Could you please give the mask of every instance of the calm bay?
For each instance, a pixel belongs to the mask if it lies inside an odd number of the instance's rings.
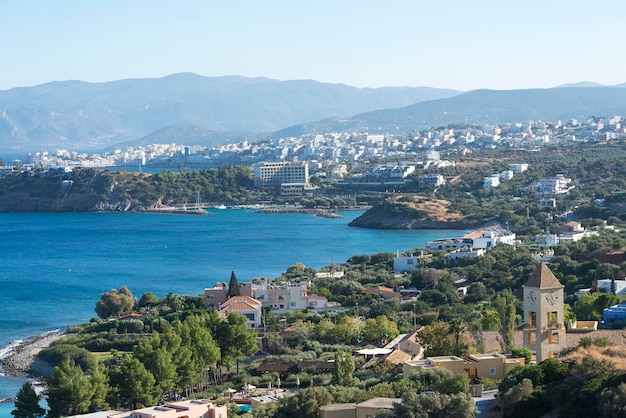
[[[94,307],[101,293],[126,286],[138,297],[147,290],[162,298],[169,292],[197,295],[220,281],[228,281],[231,271],[235,271],[240,282],[259,277],[277,277],[291,265],[301,263],[318,269],[332,263],[344,263],[351,255],[401,251],[424,247],[425,241],[459,235],[461,231],[439,230],[395,231],[352,228],[346,225],[362,212],[343,212],[344,218],[331,219],[301,214],[260,214],[248,209],[213,210],[208,216],[188,215],[120,213],[86,213],[0,214],[0,345],[0,349],[13,341],[51,330],[87,321],[95,316]],[[0,399],[15,396],[24,379],[1,377],[0,382]],[[0,417],[9,416],[12,404],[0,404]]]

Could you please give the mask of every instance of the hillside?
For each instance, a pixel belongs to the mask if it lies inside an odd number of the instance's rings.
[[[439,229],[446,228],[453,229],[457,228],[461,229],[470,228],[476,226],[466,220],[464,216],[459,213],[450,210],[451,203],[445,200],[429,199],[418,197],[406,197],[396,196],[374,206],[352,221],[348,226],[382,229]]]
[[[235,76],[219,77],[205,77],[190,73],[182,73],[156,79],[132,79],[101,83],[90,83],[79,81],[54,82],[32,87],[16,88],[0,92],[0,148],[13,150],[78,149],[103,149],[121,142],[136,140],[167,127],[183,126],[159,132],[158,137],[161,142],[172,143],[200,144],[209,146],[223,143],[243,135],[254,138],[293,124],[333,117],[343,117],[378,109],[402,107],[421,101],[453,96],[460,93],[451,90],[405,87],[362,89],[340,84],[326,84],[310,80],[286,81]],[[194,134],[189,136],[189,126],[196,126]]]
[[[198,198],[203,202],[225,201],[230,202],[244,202],[248,195],[248,191],[252,184],[251,176],[247,168],[224,167],[219,169],[197,171],[185,173],[174,173],[165,171],[157,174],[132,172],[86,169],[76,169],[70,173],[25,173],[18,175],[0,177],[0,212],[76,212],[99,211],[162,211],[178,212],[181,206],[193,206]],[[192,210],[184,213],[194,213]]]
[[[564,87],[559,88],[500,91],[490,90],[478,90],[443,99],[422,102],[397,109],[386,109],[364,113],[348,118],[330,118],[313,123],[294,126],[278,132],[275,136],[299,133],[363,130],[386,132],[408,131],[453,123],[496,124],[529,120],[558,121],[566,121],[572,118],[583,119],[592,116],[609,116],[615,114],[626,114],[626,90],[622,87]]]

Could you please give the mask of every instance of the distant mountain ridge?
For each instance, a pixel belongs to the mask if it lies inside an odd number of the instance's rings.
[[[271,132],[289,125],[332,117],[341,117],[378,109],[401,107],[421,101],[453,96],[461,92],[423,87],[389,87],[373,89],[361,89],[341,84],[326,84],[310,80],[294,81],[281,81],[264,78],[248,78],[240,76],[206,77],[190,73],[182,73],[156,79],[131,79],[102,83],[89,83],[78,81],[53,82],[37,86],[0,91],[0,149],[18,150],[22,149],[39,150],[53,148],[86,149],[103,149],[125,141],[134,141],[169,127],[168,135],[160,135],[167,142],[181,142],[177,132],[189,133],[190,126],[195,126],[195,138],[206,146],[226,142],[233,135],[240,136],[246,133],[268,136]]]
[[[403,132],[453,123],[494,124],[532,120],[557,121],[557,120],[582,119],[592,116],[610,116],[616,114],[626,116],[626,84],[614,87],[575,87],[543,89],[513,90],[476,90],[448,98],[421,102],[398,109],[385,109],[359,114],[349,118],[330,118],[312,123],[293,126],[274,133],[275,137],[316,132],[363,130],[371,132]]]
[[[477,90],[464,93],[452,90],[416,87],[355,88],[344,84],[321,83],[311,80],[287,81],[237,76],[206,77],[190,73],[180,73],[157,79],[131,79],[100,83],[65,81],[0,91],[0,152],[51,150],[62,148],[77,150],[100,150],[151,143],[173,143],[212,146],[239,141],[243,139],[257,140],[269,137],[299,136],[303,134],[358,130],[362,131],[400,133],[453,123],[498,124],[528,120],[556,121],[595,116],[626,115],[626,83],[614,86],[602,86],[592,82],[572,83],[548,89],[508,90]]]

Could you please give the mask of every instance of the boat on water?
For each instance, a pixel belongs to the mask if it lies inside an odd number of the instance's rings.
[[[219,204],[221,205],[217,205],[212,208],[217,209],[221,209],[219,210],[228,209],[226,208],[228,207],[223,204]]]

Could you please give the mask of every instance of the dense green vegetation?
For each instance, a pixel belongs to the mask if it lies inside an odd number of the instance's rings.
[[[512,333],[522,325],[521,286],[531,275],[537,264],[527,248],[499,245],[480,257],[452,262],[438,252],[423,258],[421,268],[406,274],[392,274],[393,254],[385,253],[356,255],[340,265],[327,266],[323,270],[343,270],[342,278],[315,278],[316,270],[300,264],[288,267],[282,277],[270,280],[280,284],[294,279],[311,280],[311,291],[343,304],[348,309],[338,312],[289,311],[284,317],[267,309],[263,310],[262,357],[249,358],[257,349],[257,332],[247,330],[244,316],[233,314],[221,319],[215,310],[204,310],[202,297],[169,294],[162,298],[146,292],[137,302],[127,288],[105,292],[95,306],[100,318],[74,328],[70,334],[42,353],[44,359],[57,366],[49,380],[51,417],[109,407],[138,407],[176,396],[221,396],[224,388],[250,383],[262,388],[276,383],[280,374],[273,372],[261,374],[255,370],[263,363],[299,364],[303,360],[334,361],[335,366],[332,372],[304,368],[297,375],[282,376],[282,387],[294,387],[299,384],[308,390],[258,411],[259,416],[282,417],[290,410],[301,410],[305,416],[315,416],[309,406],[335,402],[358,402],[376,396],[404,397],[403,408],[432,411],[436,404],[442,408],[438,416],[466,415],[451,405],[468,405],[467,381],[453,384],[459,390],[442,392],[439,386],[423,376],[403,376],[394,364],[383,362],[371,368],[361,368],[363,359],[348,355],[356,346],[378,346],[398,335],[419,328],[418,337],[429,355],[465,354],[484,351],[482,331],[495,330],[501,334],[502,350],[527,358],[528,351],[514,346]],[[620,266],[599,262],[594,256],[604,248],[614,250],[626,239],[623,232],[604,230],[600,234],[567,246],[557,246],[551,267],[570,293],[611,272],[621,278]],[[569,319],[592,319],[600,316],[603,308],[621,299],[609,293],[594,292],[577,299],[568,296],[566,311]],[[421,291],[421,298],[403,303],[398,299],[385,299],[374,293],[366,296],[362,290],[375,285],[415,287]],[[455,280],[467,278],[468,294],[462,298],[457,295]],[[534,393],[545,384],[534,382],[530,392],[521,378],[521,393]],[[435,402],[418,394],[434,388],[440,398]],[[510,411],[508,400],[526,398],[503,396],[504,410]],[[139,315],[118,315],[128,312],[130,300],[136,301],[129,307]],[[501,386],[503,395],[513,387]],[[233,271],[230,278],[236,283],[236,275]]]
[[[606,359],[599,359],[586,354],[579,362],[563,362],[553,359],[546,360],[537,365],[519,367],[511,371],[499,385],[504,416],[512,418],[519,417],[540,417],[552,411],[558,411],[559,416],[568,417],[587,417],[591,416],[608,417],[622,416],[626,407],[626,374],[617,371],[614,363]],[[580,347],[601,346],[611,345],[604,340],[581,339]]]
[[[451,260],[438,251],[420,258],[420,268],[407,273],[394,274],[392,253],[358,254],[343,263],[325,267],[323,271],[344,271],[342,278],[317,278],[315,269],[299,264],[289,267],[281,277],[267,280],[281,285],[296,279],[310,281],[310,292],[340,303],[346,310],[318,313],[307,310],[281,314],[263,309],[263,333],[247,330],[245,318],[234,313],[222,319],[215,310],[205,310],[202,297],[170,294],[160,298],[148,292],[137,301],[126,287],[105,293],[96,304],[97,319],[72,329],[70,334],[41,355],[57,368],[48,381],[50,389],[50,417],[110,407],[133,408],[180,396],[223,397],[223,389],[249,383],[263,388],[282,380],[282,387],[302,387],[296,395],[254,411],[258,417],[317,416],[319,406],[334,402],[359,402],[375,396],[402,397],[404,402],[395,409],[396,416],[474,416],[467,376],[453,376],[439,369],[405,377],[394,363],[384,362],[362,369],[363,359],[349,355],[357,347],[380,346],[400,334],[416,330],[428,356],[485,352],[484,331],[498,331],[501,350],[530,360],[528,350],[515,346],[514,333],[523,325],[522,286],[530,277],[538,264],[536,253],[553,253],[549,266],[566,289],[566,320],[601,320],[603,309],[619,302],[624,298],[597,289],[598,279],[619,280],[626,276],[624,216],[618,209],[626,182],[625,147],[612,145],[603,147],[577,146],[536,152],[516,150],[494,150],[458,159],[461,164],[444,170],[444,174],[459,176],[460,182],[443,186],[430,195],[411,180],[401,192],[400,203],[415,203],[414,192],[422,195],[420,199],[443,198],[475,222],[497,220],[517,234],[521,245],[499,245],[480,257]],[[610,361],[590,359],[566,364],[553,360],[516,369],[499,384],[502,414],[512,417],[531,411],[542,413],[558,410],[562,416],[618,416],[626,390],[624,374],[616,371]],[[216,170],[139,176],[140,181],[120,173],[115,184],[132,183],[127,195],[153,202],[192,202],[199,196],[202,201],[248,202],[260,197],[246,192],[251,183],[250,170],[228,167]],[[588,228],[599,226],[597,235],[569,244],[546,248],[533,244],[535,233],[555,232],[570,212]],[[529,184],[558,173],[573,178],[576,188],[558,201],[556,208],[539,208],[538,197]],[[489,191],[482,191],[482,176],[505,170],[510,162],[529,162],[530,170]],[[257,371],[261,365],[279,363],[295,367],[308,360],[335,362],[332,371],[309,365],[289,375]],[[365,294],[364,289],[380,285],[394,289],[414,287],[421,297],[410,301],[383,297],[376,292]],[[393,207],[397,215],[424,216],[417,211]],[[342,204],[338,201],[305,200],[306,205]],[[460,298],[457,288],[460,280],[469,291]],[[104,193],[113,183],[104,182],[94,189]],[[230,279],[232,289],[239,289],[234,270]],[[575,291],[589,288],[591,292],[577,298]],[[605,198],[606,206],[594,205],[593,199]],[[263,355],[254,357],[258,342]],[[581,340],[586,346],[601,342]],[[406,251],[417,255],[420,249]],[[487,386],[499,383],[485,380]],[[85,170],[81,175],[96,175]],[[132,311],[139,315],[122,315]]]
[[[448,158],[456,160],[456,166],[438,169],[433,167],[425,172],[455,177],[456,181],[438,187],[436,191],[428,187],[420,188],[418,179],[425,171],[416,171],[409,179],[408,183],[400,188],[399,192],[405,194],[417,193],[450,201],[450,210],[463,214],[468,224],[481,225],[491,221],[498,221],[520,236],[533,237],[543,231],[555,233],[561,223],[560,215],[572,210],[585,227],[599,225],[603,219],[613,223],[626,219],[626,215],[620,205],[626,190],[626,169],[623,163],[626,153],[626,146],[622,144],[611,144],[593,145],[582,144],[568,147],[546,147],[538,151],[509,149],[477,150],[467,155],[449,154]],[[549,177],[561,174],[572,179],[574,188],[568,194],[558,198],[556,208],[540,207],[538,189],[532,186],[545,177]],[[483,189],[483,177],[507,170],[510,163],[529,163],[528,171],[517,174],[510,180],[501,182],[499,186],[488,190]],[[411,208],[401,204],[394,204],[386,209],[390,217],[396,214],[411,215]],[[606,199],[607,207],[599,207],[593,203],[595,199]],[[412,217],[419,218],[424,214],[415,212]]]
[[[256,333],[247,329],[245,317],[234,312],[225,319],[220,317],[215,310],[208,311],[198,308],[202,303],[201,299],[170,294],[156,302],[151,294],[145,294],[136,308],[143,313],[134,315],[129,319],[94,319],[91,323],[72,328],[70,334],[42,352],[41,357],[56,366],[52,375],[48,378],[50,417],[81,413],[112,407],[137,408],[156,404],[160,400],[181,396],[187,396],[211,384],[222,384],[222,366],[232,366],[257,351]],[[117,293],[132,297],[128,289],[122,287],[121,292],[113,291],[103,294],[96,308],[101,313],[104,305],[117,306],[118,301],[109,296]],[[114,309],[107,309],[113,315],[118,315]]]

